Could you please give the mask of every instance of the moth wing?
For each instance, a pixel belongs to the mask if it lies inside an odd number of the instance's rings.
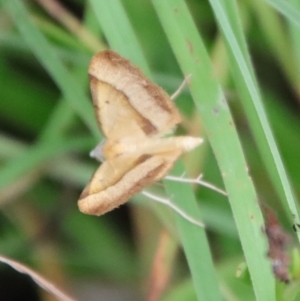
[[[95,55],[92,59],[89,68],[89,73],[91,81],[91,88],[97,119],[105,135],[109,138],[119,138],[124,135],[126,136],[153,135],[160,133],[166,133],[181,121],[180,115],[175,105],[166,92],[146,78],[144,74],[127,60],[112,51],[103,51]],[[121,128],[122,134],[118,133]]]
[[[94,215],[102,215],[125,203],[129,198],[138,193],[145,187],[163,178],[173,166],[175,162],[182,153],[182,150],[176,150],[155,155],[144,155],[138,158],[127,156],[123,156],[117,157],[112,160],[106,161],[100,166],[93,176],[91,180],[82,193],[78,202],[78,205],[81,212]]]
[[[112,86],[95,78],[91,78],[90,82],[95,113],[96,115],[98,124],[104,135],[106,137],[112,140],[115,139],[117,140],[124,137],[140,138],[144,138],[147,130],[153,126],[136,111],[131,107],[126,97],[123,93]]]

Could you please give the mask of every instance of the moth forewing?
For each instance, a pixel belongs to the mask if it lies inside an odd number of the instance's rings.
[[[181,122],[181,117],[175,105],[166,92],[161,88],[150,81],[138,68],[134,66],[127,60],[112,51],[104,51],[95,55],[92,59],[89,69],[89,74],[91,78],[94,78],[109,85],[114,89],[125,95],[126,98],[129,104],[142,118],[146,120],[152,125],[152,129],[145,134],[165,133]],[[117,109],[122,111],[121,106]]]

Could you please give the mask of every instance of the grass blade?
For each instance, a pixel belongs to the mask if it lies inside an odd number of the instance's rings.
[[[183,1],[153,0],[155,8],[181,68],[184,74],[192,74],[190,87],[193,98],[200,113],[209,139],[219,164],[233,213],[246,260],[248,265],[257,301],[275,300],[274,283],[269,264],[265,256],[266,250],[266,242],[260,229],[263,224],[262,214],[259,209],[257,197],[251,180],[247,172],[247,166],[237,134],[224,96],[214,76],[208,55],[187,8]]]
[[[31,21],[24,5],[22,1],[13,0],[11,1],[5,1],[4,6],[12,17],[15,23],[27,44],[29,45],[35,55],[51,76],[64,95],[66,99],[96,137],[100,137],[98,128],[95,119],[91,117],[94,116],[90,102],[85,93],[84,89],[77,82],[60,60],[54,49],[37,28]]]
[[[250,63],[250,57],[247,51],[245,39],[241,30],[241,27],[235,4],[232,2],[222,6],[219,1],[211,0],[211,4],[214,10],[216,16],[225,38],[228,50],[234,77],[237,87],[241,96],[242,103],[244,107],[256,140],[257,146],[266,165],[274,186],[282,200],[286,200],[283,204],[290,219],[295,215],[299,221],[298,208],[297,203],[294,198],[292,190],[280,155],[270,126],[262,102],[259,89],[254,76],[253,70]],[[231,20],[226,17],[230,14]],[[300,234],[297,238],[300,239]]]

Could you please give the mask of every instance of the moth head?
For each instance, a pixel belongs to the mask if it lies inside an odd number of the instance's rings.
[[[105,161],[105,157],[103,152],[103,148],[106,141],[104,138],[89,154],[90,157],[95,159],[100,162],[104,162]]]

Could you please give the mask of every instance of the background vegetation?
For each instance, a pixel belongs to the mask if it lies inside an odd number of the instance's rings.
[[[262,301],[285,300],[299,300],[299,257],[297,249],[299,234],[292,231],[292,224],[300,224],[296,197],[299,193],[300,167],[299,161],[300,143],[299,135],[300,7],[296,0],[209,1],[155,0],[134,1],[70,0],[66,1],[40,0],[35,1],[3,0],[0,4],[0,126],[0,253],[25,263],[81,300],[258,300]],[[98,164],[87,157],[89,152],[101,138],[91,105],[87,71],[92,54],[110,47],[129,59],[169,93],[173,93],[187,74],[192,74],[190,85],[175,101],[185,120],[176,132],[205,137],[205,143],[178,163],[172,173],[192,178],[204,173],[204,179],[227,190],[228,198],[202,187],[164,181],[165,191],[159,184],[151,188],[156,193],[171,197],[172,201],[192,216],[205,222],[205,230],[189,223],[170,209],[139,196],[120,208],[102,217],[85,216],[78,211],[76,201]],[[263,213],[260,206],[276,214],[290,238],[287,251],[291,258],[289,284],[280,283],[274,278],[270,261],[267,257],[267,239],[263,231]],[[0,294],[14,296],[15,300],[51,300],[51,296],[41,291],[35,296],[37,286],[0,264]],[[20,285],[26,285],[33,295],[15,296]]]

